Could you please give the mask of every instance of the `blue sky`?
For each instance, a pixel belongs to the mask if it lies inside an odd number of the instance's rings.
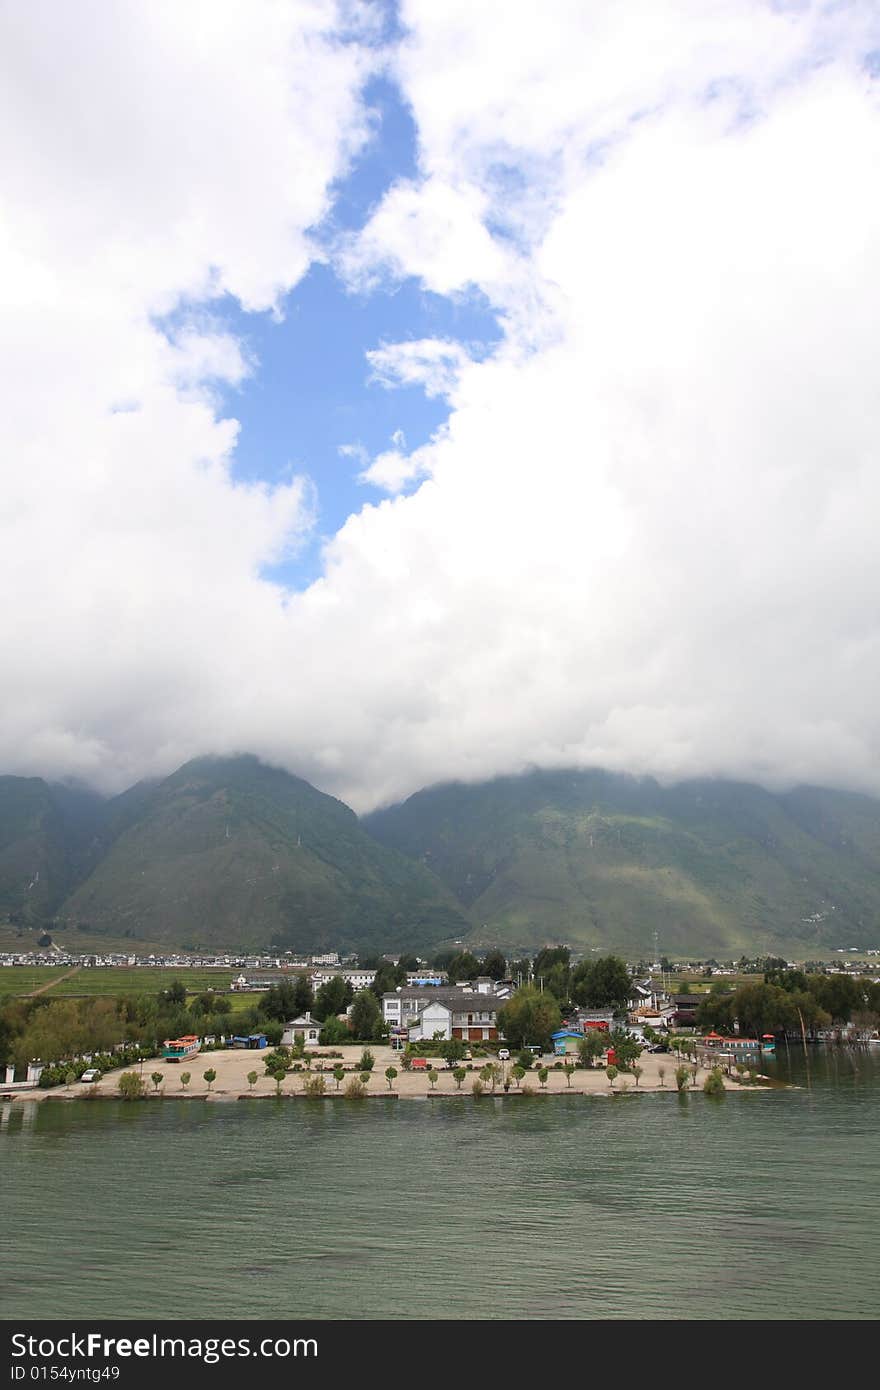
[[[445,337],[482,346],[499,338],[497,322],[480,294],[449,299],[425,291],[413,277],[367,293],[348,291],[328,263],[315,265],[283,303],[281,323],[268,314],[244,314],[230,298],[211,308],[259,364],[240,388],[226,392],[225,411],[241,423],[234,473],[237,479],[275,481],[306,473],[315,486],[316,524],[299,555],[264,572],[267,577],[300,589],[320,574],[320,547],[352,513],[381,497],[374,488],[356,481],[362,464],[339,453],[340,446],[360,445],[371,457],[391,446],[392,436],[400,430],[410,451],[426,442],[449,413],[443,399],[429,399],[419,387],[388,388],[371,381],[367,352],[385,342]],[[330,216],[317,233],[329,247],[335,234],[359,230],[392,182],[416,173],[416,135],[411,116],[393,83],[379,78],[368,86],[364,95],[375,116],[374,136],[346,178],[336,188]]]

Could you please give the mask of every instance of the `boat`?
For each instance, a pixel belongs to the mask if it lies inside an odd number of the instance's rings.
[[[165,1040],[163,1046],[163,1060],[173,1062],[186,1061],[200,1052],[200,1039],[194,1035],[186,1035],[176,1040]]]
[[[775,1051],[775,1036],[771,1034],[763,1034],[761,1042],[762,1052],[771,1053]]]

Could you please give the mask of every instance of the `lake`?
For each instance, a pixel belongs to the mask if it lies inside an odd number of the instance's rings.
[[[877,1173],[880,1125],[880,1049],[813,1049],[781,1054],[770,1068],[799,1089],[731,1094],[719,1101],[670,1093],[607,1100],[569,1096],[484,1100],[248,1101],[211,1104],[189,1101],[0,1104],[0,1176],[3,1216],[0,1238],[0,1316],[8,1318],[634,1318],[876,1318],[880,1231]]]

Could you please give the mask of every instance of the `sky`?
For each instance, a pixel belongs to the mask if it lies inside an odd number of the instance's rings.
[[[440,780],[477,780],[536,767],[602,767],[672,781],[701,775],[741,778],[775,788],[806,782],[880,793],[880,352],[880,123],[880,5],[874,0],[595,0],[483,0],[204,0],[0,2],[2,492],[0,772],[81,781],[111,793],[205,753],[255,752],[366,812]]]

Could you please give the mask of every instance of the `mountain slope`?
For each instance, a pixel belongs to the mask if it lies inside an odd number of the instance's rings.
[[[450,887],[475,924],[472,941],[527,946],[559,938],[581,948],[611,947],[631,953],[653,953],[655,930],[662,951],[720,956],[771,948],[803,954],[829,946],[880,945],[880,803],[872,798],[808,787],[778,796],[754,785],[698,780],[663,789],[655,780],[575,771],[531,774],[474,785],[450,784],[421,791],[404,803],[365,817],[364,825],[380,841],[422,861]]]
[[[61,907],[60,916],[114,936],[123,935],[198,949],[211,946],[249,948],[390,947],[396,944],[428,944],[467,931],[468,924],[449,893],[430,872],[368,836],[349,807],[287,773],[243,755],[238,758],[193,760],[161,783],[136,787],[108,805],[107,820],[116,834],[104,857]]]
[[[103,803],[99,796],[83,789],[49,784],[42,779],[2,776],[0,780],[0,913],[27,924],[41,924],[51,915],[94,860],[96,840],[102,819]]]

